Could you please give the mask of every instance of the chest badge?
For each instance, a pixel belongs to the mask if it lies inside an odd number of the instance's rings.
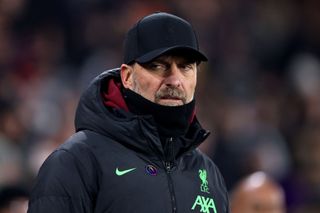
[[[145,168],[147,174],[148,174],[152,176],[156,176],[157,174],[157,168],[155,166],[151,165],[147,165]]]
[[[200,168],[199,172],[199,176],[202,183],[201,184],[200,189],[201,191],[206,193],[210,193],[209,190],[207,176],[207,171],[204,169],[201,170]]]
[[[216,208],[214,200],[210,197],[199,195],[196,196],[195,201],[191,209],[192,210],[200,209],[199,210],[200,212],[207,213],[218,213]],[[199,177],[201,182],[200,187],[200,191],[206,193],[210,194],[209,189],[209,185],[207,177],[207,171],[204,169],[199,169]]]
[[[122,176],[136,169],[137,168],[132,168],[124,170],[119,170],[117,167],[115,171],[115,172],[117,176]]]

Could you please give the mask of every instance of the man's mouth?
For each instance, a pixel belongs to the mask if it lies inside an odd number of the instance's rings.
[[[158,92],[157,93],[155,99],[157,104],[172,106],[177,106],[185,104],[186,101],[182,91],[172,88],[167,88]]]
[[[162,97],[161,98],[161,99],[165,99],[174,100],[181,100],[181,98],[180,97],[172,96],[164,96]]]
[[[159,104],[163,105],[172,106],[179,106],[184,104],[183,100],[179,97],[168,96],[164,96],[159,99]]]

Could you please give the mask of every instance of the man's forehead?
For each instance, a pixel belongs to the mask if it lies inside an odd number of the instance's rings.
[[[155,62],[165,62],[170,63],[174,61],[177,62],[184,62],[193,63],[197,61],[197,60],[192,57],[185,54],[166,54],[158,57],[151,61],[150,62],[150,63]]]

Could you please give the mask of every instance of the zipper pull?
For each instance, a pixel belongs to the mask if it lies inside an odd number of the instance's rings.
[[[171,168],[171,163],[169,162],[165,162],[165,164],[167,172],[170,172]]]
[[[169,137],[171,138],[167,138],[166,142],[167,140],[165,151],[166,155],[164,163],[165,168],[167,173],[170,173],[172,167],[173,153],[173,137]]]
[[[171,162],[165,162],[165,166],[167,173],[170,173],[171,169]]]

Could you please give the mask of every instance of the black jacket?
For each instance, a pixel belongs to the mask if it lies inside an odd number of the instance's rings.
[[[208,136],[208,132],[202,129],[195,117],[186,135],[178,138],[168,138],[169,145],[165,151],[159,139],[155,123],[152,116],[138,116],[118,108],[116,103],[114,107],[106,107],[102,92],[111,79],[119,82],[119,70],[115,69],[101,74],[93,81],[81,97],[76,114],[76,133],[49,156],[41,168],[29,202],[29,208],[28,213],[63,213],[67,212],[80,213],[105,213],[109,212],[122,213],[167,213],[172,212],[185,213],[189,212],[224,213],[229,212],[227,191],[222,177],[214,163],[196,148]]]

